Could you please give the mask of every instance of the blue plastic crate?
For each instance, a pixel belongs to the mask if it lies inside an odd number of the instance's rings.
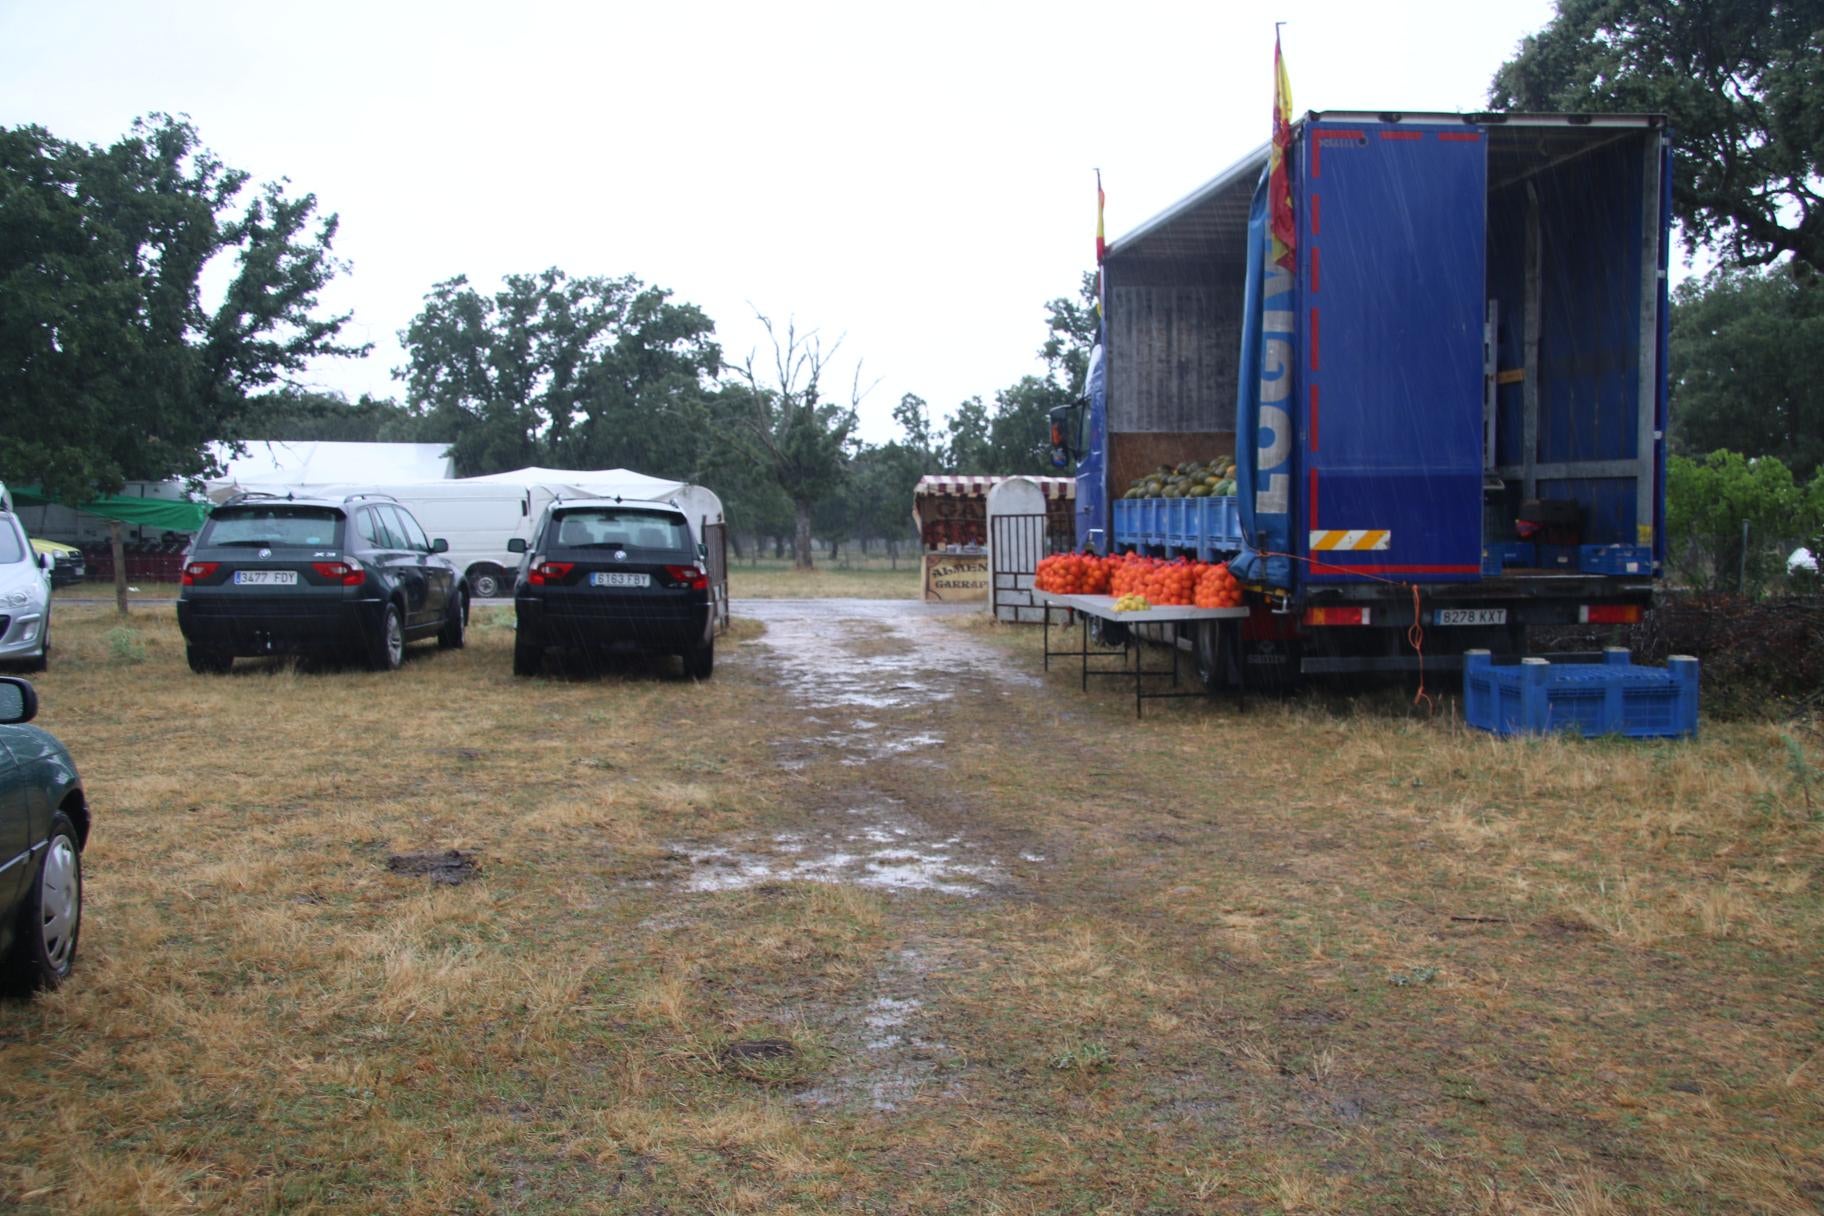
[[[1241,529],[1237,499],[1231,496],[1170,499],[1116,499],[1113,505],[1115,549],[1131,546],[1138,548],[1155,547],[1194,551],[1199,560],[1213,561],[1241,549]]]
[[[1537,551],[1533,542],[1517,541],[1487,541],[1483,553],[1482,575],[1494,576],[1511,567],[1532,567],[1537,560]]]
[[[1582,572],[1615,575],[1651,575],[1653,571],[1652,551],[1649,547],[1637,545],[1612,544],[1608,545],[1582,545],[1578,551],[1578,567]]]
[[[1143,543],[1139,538],[1141,505],[1144,500],[1132,499],[1116,499],[1113,503],[1113,524],[1112,551],[1119,552],[1129,546],[1137,546]]]
[[[1567,572],[1577,572],[1580,568],[1580,547],[1572,545],[1541,544],[1536,546],[1538,568]]]
[[[1626,649],[1610,648],[1602,664],[1553,664],[1541,658],[1526,658],[1517,666],[1494,666],[1488,650],[1471,650],[1464,655],[1464,715],[1470,725],[1501,735],[1571,731],[1587,736],[1618,735],[1629,737],[1695,737],[1697,730],[1699,663],[1693,656],[1672,656],[1665,668],[1634,667]]]

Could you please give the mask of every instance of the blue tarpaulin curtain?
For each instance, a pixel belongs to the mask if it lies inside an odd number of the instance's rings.
[[[1292,380],[1293,275],[1269,262],[1271,240],[1267,175],[1264,171],[1253,197],[1248,230],[1248,255],[1237,401],[1237,488],[1243,536],[1242,553],[1229,564],[1242,582],[1284,589],[1291,588],[1290,535],[1292,425],[1290,412]]]

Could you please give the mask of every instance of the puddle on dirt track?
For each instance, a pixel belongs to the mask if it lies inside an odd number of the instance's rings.
[[[801,708],[805,730],[778,741],[779,765],[793,771],[837,752],[843,765],[859,766],[890,757],[908,756],[942,747],[946,739],[925,724],[909,729],[879,720],[956,697],[959,687],[989,680],[1002,687],[1037,687],[1041,681],[1012,663],[1004,653],[948,626],[942,618],[984,611],[980,605],[930,605],[915,601],[835,600],[740,601],[736,611],[764,623],[767,631],[758,641],[768,675]]]
[[[767,841],[747,841],[743,847],[671,845],[673,855],[692,867],[682,883],[686,890],[703,892],[726,891],[794,880],[849,883],[867,888],[969,896],[978,894],[1002,881],[1001,867],[957,835],[939,837],[932,828],[898,806],[883,802],[850,810],[851,825],[830,824],[805,833],[782,833]]]
[[[832,1045],[840,1049],[849,1065],[828,1083],[800,1090],[792,1101],[809,1108],[858,1107],[881,1113],[897,1111],[927,1093],[939,1097],[956,1096],[956,1083],[932,1089],[941,1066],[954,1062],[955,1053],[936,1036],[922,995],[934,962],[926,951],[910,946],[893,955],[873,978],[874,997],[865,1007],[837,1012],[830,1032]]]
[[[998,648],[953,627],[944,617],[985,611],[981,606],[926,605],[915,601],[739,601],[735,613],[765,623],[765,635],[739,650],[732,663],[779,693],[786,703],[772,714],[775,760],[787,773],[817,768],[846,775],[831,782],[807,781],[802,811],[762,833],[671,842],[668,873],[656,882],[711,899],[717,893],[798,881],[851,885],[887,893],[916,941],[885,956],[849,1001],[792,1010],[815,1026],[834,1050],[835,1065],[816,1084],[794,1093],[794,1103],[811,1109],[889,1112],[951,1093],[958,1082],[941,1080],[956,1054],[939,1036],[942,1003],[929,974],[967,944],[948,938],[921,900],[1005,893],[1011,880],[991,841],[955,826],[955,806],[922,804],[908,791],[943,785],[929,774],[943,765],[947,723],[976,700],[1025,695],[1041,682]]]

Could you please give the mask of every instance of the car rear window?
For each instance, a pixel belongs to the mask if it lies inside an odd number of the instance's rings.
[[[561,512],[553,516],[551,545],[555,548],[612,548],[649,552],[689,552],[691,545],[688,525],[683,516],[612,508],[579,508]]]
[[[336,544],[342,513],[332,507],[264,506],[219,508],[210,518],[199,540],[199,545],[233,546],[316,547]]]

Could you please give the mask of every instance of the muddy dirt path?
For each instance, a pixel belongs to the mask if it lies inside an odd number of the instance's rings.
[[[981,607],[927,606],[914,601],[823,600],[743,601],[736,613],[765,624],[764,636],[734,654],[728,674],[766,686],[774,703],[772,761],[794,795],[788,821],[744,839],[675,843],[682,887],[695,893],[762,889],[799,879],[849,885],[882,897],[888,939],[895,943],[847,998],[831,1002],[801,992],[772,1015],[811,1024],[840,1060],[828,1080],[795,1093],[797,1105],[888,1113],[943,1094],[937,1078],[956,1051],[946,1042],[935,1002],[933,975],[986,956],[987,948],[967,925],[972,905],[1016,891],[1025,873],[1046,861],[1037,847],[982,820],[975,795],[960,786],[948,764],[971,731],[1003,717],[1038,689],[1039,681],[1002,650],[971,638],[948,619]]]

